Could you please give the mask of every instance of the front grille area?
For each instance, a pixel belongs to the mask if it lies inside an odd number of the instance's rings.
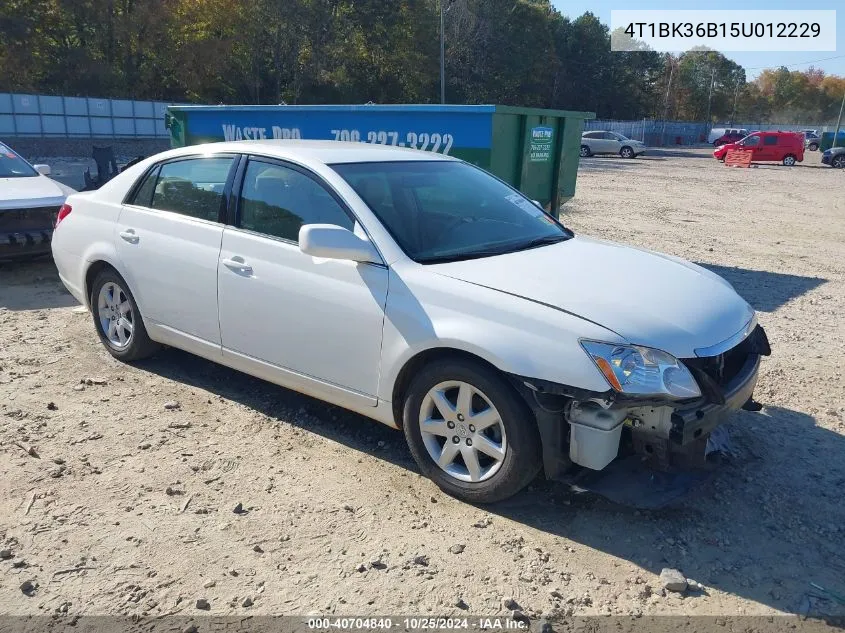
[[[19,209],[0,209],[0,234],[8,234],[34,232],[36,233],[52,231],[60,206],[49,206],[47,207],[39,207]]]
[[[720,387],[728,385],[740,372],[749,356],[753,354],[768,356],[771,352],[767,337],[762,327],[758,324],[753,332],[735,347],[717,356],[701,358],[683,359],[684,364],[692,370],[700,371],[710,378]]]

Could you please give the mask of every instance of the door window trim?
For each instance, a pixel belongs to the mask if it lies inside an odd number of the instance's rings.
[[[327,192],[349,218],[362,229],[371,243],[375,248],[382,262],[365,262],[377,266],[386,267],[385,258],[366,226],[329,182],[323,177],[304,166],[281,158],[249,153],[245,155],[240,163],[231,192],[232,198],[230,209],[228,228],[292,245],[299,249],[298,240],[293,240],[241,227],[242,195],[247,168],[250,161],[273,165],[293,170],[312,180]]]
[[[136,207],[155,212],[164,213],[171,213],[189,219],[208,223],[225,225],[230,214],[229,211],[232,204],[232,195],[235,176],[242,162],[245,162],[243,154],[235,152],[221,152],[219,153],[200,153],[177,156],[154,163],[138,178],[124,197],[121,205]],[[188,160],[222,158],[231,158],[232,160],[221,197],[221,201],[217,221],[200,218],[176,211],[164,209],[159,209],[152,207],[152,199],[145,205],[130,202],[146,181],[147,177],[157,171],[154,175],[157,184],[161,169],[165,165]]]

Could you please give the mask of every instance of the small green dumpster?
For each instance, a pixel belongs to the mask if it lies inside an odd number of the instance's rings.
[[[594,113],[484,105],[319,105],[283,106],[169,106],[165,116],[173,147],[216,141],[267,139],[311,139],[379,143],[448,154],[487,169],[557,215],[560,205],[574,196],[583,122],[594,117]]]
[[[834,132],[824,132],[821,136],[821,141],[818,149],[823,152],[832,147],[834,136]],[[837,147],[841,147],[845,146],[845,130],[841,130],[837,138]]]

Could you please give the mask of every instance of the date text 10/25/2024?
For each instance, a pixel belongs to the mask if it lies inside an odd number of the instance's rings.
[[[321,617],[309,617],[305,623],[305,632],[326,631],[372,631],[397,629],[407,631],[459,631],[524,630],[528,629],[528,623],[524,618],[504,617],[433,617],[429,616],[392,618],[388,617],[347,617],[323,616]]]
[[[364,142],[410,148],[438,153],[449,154],[454,142],[452,134],[447,133],[410,131],[404,134],[397,131],[375,130],[362,132],[356,129],[331,129],[325,140],[329,140],[353,142]],[[234,125],[223,124],[224,139],[228,141],[247,140],[280,139],[302,139],[301,130],[297,128],[285,128],[277,126],[272,126],[269,136],[267,127],[242,127]]]

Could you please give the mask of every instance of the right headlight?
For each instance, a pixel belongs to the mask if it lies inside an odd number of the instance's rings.
[[[651,348],[633,345],[618,345],[593,341],[582,340],[581,345],[613,389],[621,393],[646,396],[667,396],[680,399],[693,398],[701,395],[700,388],[687,368],[671,354]]]

